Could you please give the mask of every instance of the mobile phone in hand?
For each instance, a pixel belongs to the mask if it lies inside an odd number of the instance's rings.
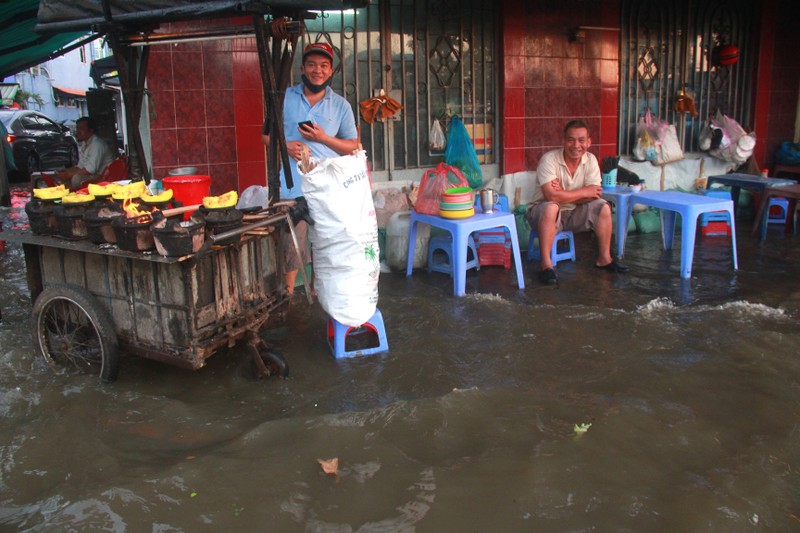
[[[312,121],[308,120],[309,121],[303,121],[298,123],[298,126],[302,128],[305,127],[313,129],[313,125]]]

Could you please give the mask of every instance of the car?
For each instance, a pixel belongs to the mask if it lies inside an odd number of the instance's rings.
[[[58,170],[76,165],[78,161],[78,142],[66,126],[60,125],[42,113],[33,110],[13,109],[1,109],[0,114],[0,119],[8,132],[8,142],[12,147],[15,164],[18,170],[19,179],[29,180],[31,172],[35,172],[47,170]]]

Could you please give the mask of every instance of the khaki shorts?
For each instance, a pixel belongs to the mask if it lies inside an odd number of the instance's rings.
[[[301,265],[294,247],[290,232],[287,228],[283,235],[281,244],[284,257],[284,272],[288,272],[300,269]],[[295,226],[295,232],[302,257],[303,265],[311,264],[311,257],[309,249],[308,234],[308,224],[304,221],[299,221]]]
[[[572,230],[576,232],[589,231],[593,231],[603,206],[607,205],[607,201],[603,199],[596,199],[586,203],[578,204],[574,210],[560,210],[556,222],[556,231]],[[526,213],[526,217],[531,227],[534,231],[538,231],[539,220],[546,206],[553,202],[542,202],[542,203],[530,206]]]

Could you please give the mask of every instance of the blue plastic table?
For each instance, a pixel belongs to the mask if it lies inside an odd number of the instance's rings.
[[[452,234],[453,246],[453,274],[454,294],[462,297],[465,293],[466,280],[467,244],[469,235],[476,231],[499,227],[506,227],[511,237],[511,244],[519,289],[524,289],[524,281],[515,216],[511,213],[496,210],[489,214],[478,211],[471,217],[463,219],[446,219],[439,216],[418,213],[412,209],[409,230],[409,240],[407,266],[407,276],[411,277],[416,245],[416,225],[420,222],[444,229]]]
[[[676,213],[680,213],[682,225],[681,240],[681,261],[680,272],[683,279],[689,278],[691,274],[697,225],[697,219],[701,213],[717,211],[727,211],[730,217],[733,264],[734,271],[738,269],[734,212],[734,204],[732,200],[671,191],[642,191],[632,195],[631,202],[659,208],[661,212],[662,236],[664,249],[671,249],[673,244]]]
[[[618,186],[610,188],[603,188],[602,193],[602,198],[615,204],[616,208],[615,221],[614,220],[617,243],[617,257],[622,259],[624,252],[625,242],[627,235],[629,219],[630,219],[632,206],[630,202],[630,197],[634,194],[634,190],[628,186]]]
[[[792,185],[796,183],[796,180],[779,178],[766,178],[754,175],[733,173],[734,174],[717,175],[708,177],[707,184],[707,189],[710,189],[712,184],[716,183],[731,186],[731,198],[735,207],[738,205],[741,188],[751,189],[763,196],[765,189],[778,186]]]

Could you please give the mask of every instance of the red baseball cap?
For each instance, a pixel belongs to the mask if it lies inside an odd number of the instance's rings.
[[[333,63],[334,59],[333,50],[331,46],[324,42],[315,42],[307,45],[303,52],[303,62],[307,55],[314,53],[323,55],[329,58]]]

